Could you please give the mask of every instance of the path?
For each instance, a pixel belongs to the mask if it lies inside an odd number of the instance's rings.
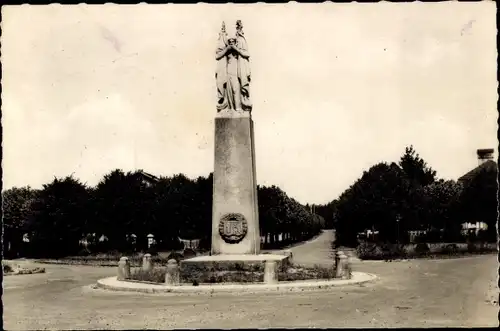
[[[46,265],[47,274],[10,276],[4,278],[4,317],[5,329],[111,329],[224,328],[314,327],[463,327],[498,326],[498,307],[486,301],[495,294],[497,267],[497,255],[485,255],[476,257],[442,260],[415,260],[404,262],[358,262],[354,264],[354,270],[375,273],[381,278],[372,284],[299,293],[286,293],[190,295],[161,295],[130,293],[118,293],[90,289],[88,285],[102,278],[114,275],[117,269],[101,267]],[[291,248],[298,263],[327,264],[332,262],[329,256],[330,244],[328,237],[332,238],[333,233],[327,231],[309,243]]]
[[[321,265],[329,264],[333,263],[333,253],[331,245],[334,239],[334,230],[323,230],[323,232],[318,236],[306,242],[294,246],[288,249],[292,251],[294,263],[311,266],[316,264]],[[282,250],[275,250],[272,252],[278,252]]]

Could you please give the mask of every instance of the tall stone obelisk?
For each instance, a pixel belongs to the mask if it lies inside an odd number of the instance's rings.
[[[243,33],[241,21],[237,21],[235,35],[229,37],[223,22],[219,37],[216,53],[217,67],[216,73],[217,93],[217,113],[215,119],[215,150],[213,184],[212,244],[211,255],[226,255],[259,254],[260,250],[260,238],[256,178],[254,135],[253,123],[251,115],[252,107],[250,96],[250,59],[246,40]]]

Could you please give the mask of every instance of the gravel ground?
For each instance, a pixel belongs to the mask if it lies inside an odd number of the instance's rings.
[[[376,274],[381,278],[375,283],[299,293],[226,294],[200,295],[118,293],[92,289],[89,285],[102,278],[114,275],[117,268],[59,265],[36,265],[46,267],[46,274],[22,275],[4,278],[4,328],[9,330],[34,329],[121,329],[216,328],[322,327],[498,327],[498,304],[491,303],[492,298],[498,298],[498,289],[496,285],[498,267],[496,254],[441,260],[415,260],[395,262],[354,262],[354,270]],[[334,233],[326,230],[321,236],[303,245],[292,248],[295,262],[303,264],[330,264],[330,244]]]

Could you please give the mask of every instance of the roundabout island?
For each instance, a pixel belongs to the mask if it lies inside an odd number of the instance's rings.
[[[108,277],[97,281],[97,288],[115,291],[149,293],[213,293],[220,292],[249,293],[272,292],[294,292],[298,291],[327,289],[335,287],[359,284],[375,281],[377,277],[376,275],[362,272],[353,272],[351,279],[312,280],[305,280],[278,282],[274,284],[256,283],[245,284],[243,283],[203,284],[196,286],[189,284],[181,284],[177,286],[131,281],[123,281],[117,280],[117,277]]]

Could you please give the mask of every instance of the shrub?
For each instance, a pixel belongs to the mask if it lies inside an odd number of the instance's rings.
[[[136,268],[131,274],[130,279],[134,280],[151,282],[158,283],[165,283],[166,269],[162,268],[153,268],[153,270],[149,271],[145,271],[139,268]]]
[[[196,281],[200,283],[234,282],[238,282],[239,277],[243,278],[243,282],[252,281],[260,281],[253,278],[249,274],[253,273],[259,275],[259,279],[263,279],[264,263],[251,263],[251,262],[243,264],[230,261],[224,262],[215,262],[191,263],[184,261],[181,264],[180,276],[185,282],[190,283]]]
[[[148,253],[152,256],[158,256],[158,251],[156,247],[156,246],[152,245],[154,246],[152,246],[146,250],[146,253]]]
[[[76,254],[79,256],[87,256],[91,254],[90,250],[86,249],[88,248],[83,248]]]
[[[183,254],[173,251],[172,251],[168,256],[167,260],[174,259],[179,263],[180,261],[184,259],[184,258]]]
[[[477,251],[477,247],[475,243],[471,242],[468,242],[467,245],[467,250],[469,253],[473,253]]]
[[[381,260],[385,257],[383,257],[383,253],[381,247],[374,243],[363,242],[359,245],[358,245],[356,249],[357,255],[360,259],[368,259]]]
[[[383,258],[386,260],[388,260],[402,258],[406,257],[407,255],[404,249],[404,245],[400,244],[384,244],[381,246]]]
[[[314,267],[310,268],[305,267],[297,265],[291,265],[286,271],[282,271],[278,272],[278,281],[288,281],[305,280],[314,279],[329,280],[335,278],[336,274],[336,271],[334,267],[324,267],[315,265]]]
[[[197,255],[195,251],[193,249],[187,248],[188,249],[184,249],[183,253],[184,259],[186,259],[194,257]]]
[[[441,249],[441,253],[445,254],[454,255],[458,253],[458,246],[455,244],[448,244]]]
[[[8,273],[13,272],[13,268],[9,264],[5,263],[4,265],[3,263],[3,271],[4,273]]]
[[[255,268],[251,270],[218,270],[221,266],[216,267],[181,270],[181,283],[190,283],[197,287],[199,284],[232,283],[254,283],[263,282],[264,278],[264,273],[262,269]],[[297,265],[293,265],[284,271],[278,271],[278,281],[288,281],[318,279],[333,279],[335,276],[335,268],[331,267],[327,267],[315,266],[311,268]],[[138,281],[160,283],[165,283],[166,268],[155,268],[151,271],[146,272],[137,267],[132,273],[130,279]]]
[[[415,247],[415,252],[418,256],[425,255],[429,254],[430,253],[430,249],[428,244],[426,243],[418,243]]]

